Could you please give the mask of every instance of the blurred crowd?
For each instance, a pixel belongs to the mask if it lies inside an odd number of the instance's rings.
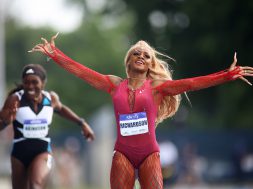
[[[164,179],[165,187],[173,185],[178,185],[185,184],[189,185],[210,184],[249,184],[253,185],[253,152],[246,148],[245,145],[241,145],[239,144],[235,146],[233,156],[229,159],[223,159],[210,158],[202,156],[198,153],[197,144],[187,143],[182,149],[178,149],[177,146],[170,141],[164,141],[160,143],[161,157],[161,162]]]
[[[253,151],[251,150],[243,143],[238,142],[233,148],[233,155],[228,159],[220,159],[205,157],[199,153],[197,144],[191,143],[187,143],[182,147],[180,148],[171,141],[167,140],[160,141],[160,148],[161,152],[160,154],[163,177],[164,177],[164,187],[166,188],[175,187],[180,185],[194,186],[212,184],[249,184],[253,186]],[[55,146],[53,148],[53,153],[55,154],[55,158],[50,185],[52,188],[56,187],[64,189],[67,188],[77,188],[85,183],[90,183],[87,171],[89,161],[84,157],[88,155],[86,149],[82,146],[79,138],[74,136],[70,136],[65,138],[61,145]],[[0,134],[1,141],[0,155],[2,162],[7,162],[0,164],[0,180],[4,178],[10,181],[10,171],[9,154],[11,147],[12,131],[8,129]]]

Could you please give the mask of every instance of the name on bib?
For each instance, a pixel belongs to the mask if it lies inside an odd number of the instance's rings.
[[[128,114],[123,114],[119,115],[119,120],[120,132],[122,136],[129,136],[141,134],[147,133],[149,131],[148,128],[148,122],[146,112],[140,112],[136,113]]]
[[[23,134],[25,138],[42,138],[47,136],[48,134],[48,129],[49,131],[47,120],[45,119],[34,119],[32,120],[25,120],[24,123],[23,130]]]

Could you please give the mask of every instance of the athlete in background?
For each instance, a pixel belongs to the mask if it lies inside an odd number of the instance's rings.
[[[90,127],[84,119],[80,117],[64,104],[62,104],[57,94],[53,91],[49,92],[44,90],[46,83],[46,72],[42,66],[37,64],[29,64],[24,67],[22,73],[22,84],[10,92],[0,112],[0,131],[12,123],[14,131],[13,148],[11,153],[12,185],[13,189],[41,189],[45,188],[51,168],[52,159],[51,140],[48,133],[54,112],[67,119],[79,125],[86,140],[94,140],[94,133]]]

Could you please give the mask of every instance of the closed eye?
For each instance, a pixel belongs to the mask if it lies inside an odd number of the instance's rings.
[[[141,55],[140,54],[140,52],[136,51],[132,54],[135,56]]]
[[[145,58],[150,59],[150,55],[149,54],[145,54]]]

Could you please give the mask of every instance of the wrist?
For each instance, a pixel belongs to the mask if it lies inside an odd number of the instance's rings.
[[[227,71],[228,76],[227,76],[229,80],[234,80],[243,75],[240,74],[240,72],[241,70],[239,66],[236,66],[234,69],[230,70]]]
[[[79,126],[83,126],[85,122],[86,122],[84,118],[79,118],[78,123],[77,123]]]
[[[0,123],[2,127],[5,127],[10,124],[8,123],[2,119],[0,117]]]

